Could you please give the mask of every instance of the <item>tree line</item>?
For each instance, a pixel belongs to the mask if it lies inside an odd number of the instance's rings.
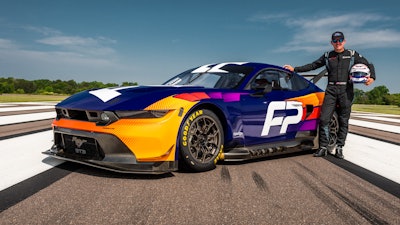
[[[96,81],[86,82],[87,81],[77,82],[73,80],[64,81],[60,80],[55,80],[41,79],[32,81],[23,79],[18,79],[9,77],[7,78],[0,78],[0,94],[5,93],[32,94],[57,94],[70,95],[85,90],[96,88],[100,88],[122,86],[129,86],[138,85],[137,82],[124,82],[120,85],[115,83],[104,83]],[[355,96],[354,103],[359,104],[393,105],[400,106],[400,93],[394,94],[390,94],[388,88],[385,86],[378,86],[366,92],[356,88],[354,91]]]
[[[389,89],[386,86],[382,85],[383,86],[378,86],[373,88],[372,90],[365,92],[359,89],[355,88],[354,93],[354,103],[359,104],[366,104],[387,105],[396,105],[400,107],[400,93],[392,94],[389,93]]]
[[[85,90],[96,88],[100,88],[122,86],[130,86],[137,85],[137,82],[124,82],[120,85],[115,83],[104,83],[96,81],[87,82],[85,81],[81,82],[77,82],[73,80],[64,81],[60,80],[54,80],[42,79],[30,81],[30,80],[12,78],[11,76],[7,78],[0,78],[0,94],[5,93],[30,94],[47,94],[49,95],[54,94],[71,95],[78,92]]]

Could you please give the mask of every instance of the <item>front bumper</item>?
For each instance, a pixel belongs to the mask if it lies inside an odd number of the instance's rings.
[[[52,157],[64,160],[83,164],[99,168],[122,173],[135,173],[158,174],[166,173],[178,170],[178,161],[172,161],[144,162],[138,162],[134,154],[130,151],[126,145],[115,136],[110,134],[76,130],[64,128],[54,127],[54,144],[51,149],[50,149],[42,153]]]

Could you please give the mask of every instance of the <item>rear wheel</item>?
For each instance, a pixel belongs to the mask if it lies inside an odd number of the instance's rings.
[[[338,137],[339,125],[338,116],[336,112],[333,115],[331,120],[329,124],[329,138],[328,151],[330,154],[334,154],[335,153],[336,145]]]
[[[180,164],[183,163],[185,168],[187,168],[193,171],[205,171],[214,169],[217,161],[222,151],[224,139],[224,135],[222,126],[217,116],[212,111],[205,109],[201,109],[195,111],[188,116],[184,122],[179,138],[180,148]]]

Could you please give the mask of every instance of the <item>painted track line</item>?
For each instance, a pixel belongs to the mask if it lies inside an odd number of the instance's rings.
[[[400,119],[389,118],[385,117],[377,117],[369,116],[359,115],[361,116],[357,116],[353,119],[361,118],[373,120],[380,121],[382,121],[394,123],[399,123],[400,125]]]
[[[400,134],[400,126],[384,124],[380,123],[371,122],[358,120],[354,119],[350,119],[349,122],[349,124],[373,129],[386,131]]]
[[[30,122],[34,121],[41,120],[51,119],[56,117],[56,112],[54,111],[50,111],[52,112],[33,113],[28,114],[24,114],[5,116],[1,116],[0,119],[0,126],[3,125],[7,125],[19,123]]]
[[[2,146],[0,150],[0,163],[1,167],[0,174],[0,190],[5,189],[24,180],[29,178],[60,164],[65,161],[55,159],[42,154],[42,152],[50,148],[52,144],[53,135],[52,131],[46,131],[23,136],[0,141],[0,146]]]
[[[357,135],[349,132],[348,137],[344,151],[345,160],[349,161],[361,167],[371,171],[389,179],[396,182],[400,184],[400,164],[398,161],[400,158],[400,146],[398,145],[388,143]]]
[[[54,106],[20,106],[16,107],[8,107],[0,108],[0,112],[5,112],[22,111],[33,110],[50,109],[54,109]]]

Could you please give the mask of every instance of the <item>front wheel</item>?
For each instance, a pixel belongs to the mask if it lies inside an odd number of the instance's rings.
[[[224,141],[224,136],[223,129],[218,117],[212,111],[205,109],[199,109],[189,115],[184,122],[179,136],[180,152],[181,158],[179,162],[185,164],[184,168],[189,168],[190,170],[199,172],[214,169],[217,161],[222,152]]]

